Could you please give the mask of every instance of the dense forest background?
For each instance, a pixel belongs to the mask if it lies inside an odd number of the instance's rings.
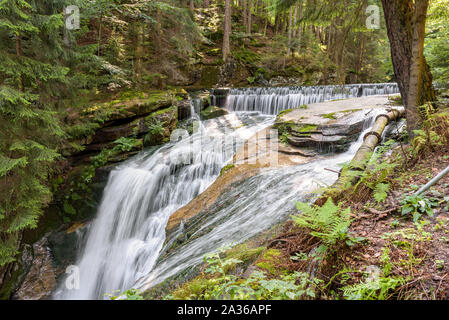
[[[134,90],[157,92],[183,87],[193,89],[223,86],[310,85],[395,81],[390,55],[389,44],[380,1],[356,0],[331,1],[317,0],[284,1],[276,0],[246,0],[224,1],[206,0],[202,1],[72,0],[2,0],[0,4],[0,168],[0,267],[15,260],[22,231],[36,226],[43,209],[49,204],[58,185],[56,178],[64,165],[63,156],[81,147],[76,138],[93,129],[92,124],[72,121],[90,101],[103,101]],[[427,22],[427,36],[425,42],[425,54],[437,85],[444,86],[449,82],[448,2],[444,0],[431,1]],[[367,29],[367,7],[376,4],[380,9],[380,29]],[[66,29],[67,20],[75,13],[64,11],[67,6],[78,6],[80,16],[80,29]]]

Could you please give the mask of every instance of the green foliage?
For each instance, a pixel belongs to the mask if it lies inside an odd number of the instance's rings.
[[[282,143],[284,144],[288,144],[288,140],[289,134],[287,131],[284,131],[279,138]]]
[[[220,173],[220,177],[221,176],[228,171],[235,167],[235,164],[229,164],[225,166],[221,169]]]
[[[438,85],[447,87],[449,84],[449,61],[448,57],[449,47],[449,15],[447,10],[449,3],[447,0],[436,0],[431,2],[429,8],[429,13],[427,21],[427,35],[425,41],[425,55],[432,71],[433,78]]]
[[[298,215],[292,216],[293,221],[300,227],[311,230],[310,234],[321,239],[328,247],[334,245],[339,241],[344,241],[349,240],[348,229],[351,222],[350,215],[351,211],[350,208],[343,210],[341,207],[334,204],[330,197],[323,206],[312,206],[306,203],[297,202],[296,207],[301,213]]]
[[[388,300],[391,296],[391,292],[399,286],[403,285],[406,281],[401,277],[376,277],[374,278],[366,278],[365,281],[351,286],[347,286],[342,289],[345,299],[350,300]]]
[[[137,289],[131,288],[133,289],[129,289],[115,296],[111,294],[106,294],[104,295],[108,297],[112,300],[144,300],[144,299],[140,291]]]
[[[113,142],[114,146],[112,150],[113,151],[123,152],[127,152],[131,151],[136,148],[137,145],[139,145],[139,141],[134,138],[130,138],[122,137]]]
[[[373,195],[375,200],[379,203],[381,203],[385,201],[387,197],[390,185],[386,183],[377,183],[375,186]]]
[[[5,0],[0,2],[0,53],[2,57],[0,63],[0,195],[0,266],[12,261],[17,251],[18,234],[24,230],[35,227],[44,207],[51,201],[52,193],[47,183],[54,168],[54,162],[59,158],[58,149],[65,136],[56,113],[58,100],[61,94],[54,89],[63,89],[67,81],[68,68],[61,64],[62,57],[60,30],[63,22],[61,13],[66,1],[39,1]]]
[[[267,275],[261,271],[255,271],[246,279],[240,279],[236,276],[225,272],[231,266],[242,263],[242,261],[234,258],[223,259],[221,256],[227,249],[222,249],[219,251],[205,256],[204,260],[207,265],[205,270],[207,278],[202,277],[196,279],[176,290],[165,299],[206,299],[257,300],[285,300],[314,298],[316,288],[322,282],[317,279],[312,279],[307,273],[296,272],[289,274],[281,275],[279,279],[269,279]]]
[[[396,288],[406,283],[406,279],[402,277],[394,277],[390,276],[392,265],[389,254],[390,251],[388,247],[385,247],[380,258],[382,265],[382,271],[376,268],[369,273],[371,274],[365,273],[364,277],[364,281],[353,285],[349,285],[342,288],[344,298],[348,300],[388,300],[394,293]]]
[[[341,245],[345,245],[352,246],[366,240],[360,237],[355,238],[350,235],[348,231],[350,225],[352,221],[350,217],[351,212],[350,208],[342,209],[340,205],[335,205],[330,197],[322,207],[305,203],[297,202],[296,207],[301,213],[292,217],[293,220],[299,227],[307,229],[311,235],[320,239],[322,244],[313,252],[308,256],[316,260],[322,260],[328,255],[333,253]]]
[[[357,193],[359,189],[362,185],[368,187],[373,191],[373,195],[376,202],[381,203],[386,200],[390,187],[389,175],[399,166],[395,161],[382,161],[381,159],[385,152],[390,149],[395,141],[390,139],[377,149],[375,153],[371,156],[367,166],[368,169],[362,172],[356,171],[350,171],[350,175],[360,178],[353,188],[353,192]]]
[[[413,215],[413,221],[416,222],[421,218],[422,214],[426,214],[431,217],[433,217],[434,213],[432,208],[437,206],[438,202],[433,199],[429,199],[421,195],[416,195],[412,194],[414,195],[409,195],[405,196],[401,202],[401,215]]]
[[[326,119],[335,120],[336,118],[335,113],[336,115],[335,111],[334,113],[325,114],[321,115],[322,117]]]
[[[432,152],[449,143],[449,113],[444,109],[439,112],[436,112],[433,106],[429,103],[422,106],[420,106],[420,112],[423,119],[425,120],[420,130],[414,130],[415,136],[412,141],[412,156],[418,157],[428,152]]]
[[[239,50],[233,53],[233,55],[235,59],[240,61],[243,63],[251,65],[256,63],[260,60],[260,56],[256,53],[242,46]]]
[[[277,263],[276,263],[281,255],[280,251],[276,249],[269,249],[264,252],[262,257],[258,259],[258,263],[255,263],[257,267],[264,271],[268,271],[271,275],[275,276],[280,274],[282,270],[279,270]]]

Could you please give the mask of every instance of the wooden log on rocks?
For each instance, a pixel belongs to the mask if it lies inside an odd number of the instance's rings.
[[[350,164],[342,170],[338,179],[315,203],[319,205],[324,204],[329,197],[332,197],[335,201],[339,199],[344,191],[349,187],[356,184],[362,174],[357,174],[357,172],[361,173],[365,170],[370,159],[375,149],[382,142],[382,134],[389,123],[405,116],[405,109],[401,108],[402,109],[390,109],[386,114],[382,114],[377,117],[371,131],[365,135],[363,144],[358,150]]]

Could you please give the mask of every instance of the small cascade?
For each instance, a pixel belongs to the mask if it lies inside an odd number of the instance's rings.
[[[202,100],[198,98],[193,98],[190,100],[191,112],[191,117],[199,120],[199,115],[202,109],[203,103],[202,105]]]
[[[231,111],[258,111],[262,113],[276,115],[281,111],[287,109],[298,108],[303,105],[341,99],[346,99],[367,96],[393,94],[398,93],[399,89],[397,83],[382,83],[378,84],[359,84],[339,86],[335,85],[327,86],[310,86],[288,87],[241,88],[231,89],[228,94],[225,107]]]

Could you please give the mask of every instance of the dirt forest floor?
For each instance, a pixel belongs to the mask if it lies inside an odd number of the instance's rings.
[[[378,276],[386,283],[390,280],[402,279],[393,290],[386,290],[385,299],[442,300],[449,300],[449,174],[423,195],[433,203],[433,216],[423,214],[416,223],[409,215],[403,215],[401,201],[405,195],[411,195],[449,165],[449,146],[428,152],[426,156],[408,162],[408,169],[398,168],[390,178],[391,185],[386,198],[380,205],[374,200],[372,190],[362,185],[356,192],[347,196],[343,207],[350,206],[352,221],[348,231],[353,237],[363,239],[363,243],[350,247],[345,246],[337,249],[334,256],[322,262],[319,267],[307,262],[292,261],[291,257],[300,252],[308,252],[317,245],[317,240],[291,223],[287,224],[282,235],[269,245],[283,252],[279,265],[292,271],[300,271],[315,272],[315,276],[325,280],[325,285],[321,287],[320,299],[339,299],[344,286],[351,285],[366,284],[369,277]],[[393,153],[400,153],[399,145]]]
[[[449,299],[449,217],[448,206],[445,197],[449,197],[449,175],[441,180],[424,195],[429,198],[433,198],[437,205],[433,209],[434,213],[433,217],[426,216],[418,228],[414,225],[413,220],[402,216],[400,211],[402,195],[416,192],[416,186],[422,186],[449,165],[448,148],[436,151],[425,158],[418,161],[410,171],[403,173],[395,180],[382,209],[365,209],[365,203],[359,202],[351,204],[352,210],[355,214],[355,220],[351,225],[350,231],[356,236],[368,238],[369,243],[347,257],[347,263],[352,269],[359,270],[365,269],[369,266],[381,264],[382,253],[388,250],[392,266],[391,274],[410,279],[397,294],[403,298],[420,299]]]

